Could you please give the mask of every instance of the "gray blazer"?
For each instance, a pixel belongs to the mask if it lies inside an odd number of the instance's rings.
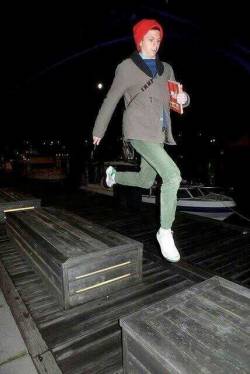
[[[123,135],[126,140],[133,139],[142,140],[155,143],[165,143],[173,145],[176,144],[172,134],[169,104],[169,94],[167,84],[167,80],[175,80],[173,69],[168,63],[162,62],[156,57],[157,74],[152,83],[152,73],[141,57],[138,52],[134,52],[131,57],[121,62],[117,67],[113,82],[100,109],[94,125],[93,136],[102,138],[104,135],[113,113],[118,103],[123,95],[125,103],[125,110],[123,116]],[[163,108],[168,117],[168,124],[167,129],[163,132],[161,120]]]

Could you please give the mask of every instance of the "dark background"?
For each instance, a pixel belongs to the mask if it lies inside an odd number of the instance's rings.
[[[3,55],[4,67],[2,71],[3,85],[3,116],[0,145],[1,150],[16,148],[26,139],[36,144],[45,139],[60,139],[72,155],[72,160],[80,160],[84,157],[83,144],[90,144],[92,127],[100,106],[112,81],[116,65],[133,52],[132,25],[142,18],[156,18],[163,26],[166,34],[160,50],[160,57],[173,66],[177,80],[181,81],[191,98],[191,104],[183,116],[173,115],[173,129],[179,145],[168,150],[181,168],[184,177],[188,179],[202,179],[207,182],[209,174],[214,171],[217,183],[234,186],[243,200],[248,197],[249,187],[247,175],[249,171],[249,81],[250,69],[249,22],[246,2],[192,1],[167,1],[148,0],[144,1],[71,2],[66,5],[55,2],[48,4],[41,2],[20,4],[10,3],[3,13],[5,21]],[[98,157],[111,158],[119,152],[117,140],[121,134],[121,124],[122,102],[115,112]],[[98,90],[96,86],[99,81],[103,82],[104,90]]]

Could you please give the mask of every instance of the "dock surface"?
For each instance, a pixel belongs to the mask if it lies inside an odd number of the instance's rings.
[[[37,335],[30,337],[26,330],[24,338],[28,340],[28,350],[34,362],[41,360],[37,368],[41,373],[41,362],[50,363],[48,371],[54,374],[56,365],[59,372],[72,374],[89,373],[122,373],[122,354],[121,331],[119,319],[186,289],[197,283],[217,275],[246,287],[250,287],[250,272],[249,259],[250,235],[247,229],[222,223],[199,217],[178,213],[173,227],[175,240],[183,258],[178,264],[171,264],[162,257],[155,236],[159,225],[157,207],[145,204],[138,210],[128,209],[116,205],[111,197],[81,191],[73,195],[66,195],[55,194],[45,198],[46,205],[68,210],[85,218],[143,243],[143,283],[126,288],[105,298],[92,301],[64,311],[48,293],[40,277],[33,270],[25,258],[11,241],[0,242],[0,258],[2,266],[9,278],[10,284],[2,281],[1,286],[6,296],[11,285],[20,297],[18,301],[28,311],[26,320],[30,318],[37,330]],[[16,307],[17,300],[13,297],[7,302],[13,311]],[[24,335],[25,325],[21,324],[20,329]],[[40,349],[34,349],[34,340],[38,344]]]

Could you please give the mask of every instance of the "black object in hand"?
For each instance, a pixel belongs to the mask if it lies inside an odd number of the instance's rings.
[[[93,160],[94,158],[95,151],[97,147],[96,143],[95,145],[94,143],[93,148],[90,155],[90,159]]]

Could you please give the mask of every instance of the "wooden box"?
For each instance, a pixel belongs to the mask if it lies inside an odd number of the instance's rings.
[[[12,214],[7,215],[7,227],[9,236],[14,239],[20,248],[30,259],[34,269],[41,274],[49,289],[57,298],[59,302],[65,309],[101,297],[107,296],[120,289],[140,281],[142,273],[142,244],[136,241],[88,221],[74,214],[53,208],[46,208]]]
[[[147,373],[188,373],[192,374],[209,373],[249,373],[250,367],[250,291],[246,288],[219,277],[214,277],[184,291],[120,320],[123,336],[124,366],[124,373],[142,374]]]
[[[6,212],[14,212],[22,210],[27,210],[36,208],[41,206],[41,200],[32,196],[18,192],[12,189],[6,188],[1,188],[0,191],[0,239],[6,236],[6,228],[5,224],[6,218]]]

